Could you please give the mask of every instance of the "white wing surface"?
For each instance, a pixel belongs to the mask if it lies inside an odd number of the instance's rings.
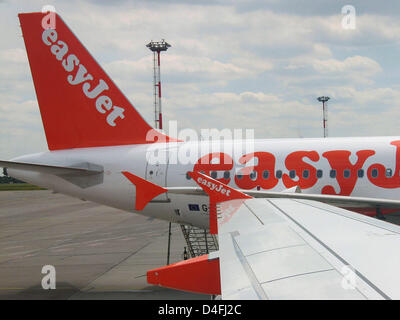
[[[219,259],[221,287],[221,295],[223,299],[400,299],[400,235],[400,227],[374,218],[368,217],[313,200],[285,198],[253,198],[199,172],[190,172],[191,176],[210,197],[210,232],[217,231],[219,240]]]
[[[400,266],[400,227],[368,217],[315,201],[283,199],[250,199],[246,200],[230,200],[219,205],[218,229],[221,284],[222,299],[400,299],[400,277],[398,273]]]

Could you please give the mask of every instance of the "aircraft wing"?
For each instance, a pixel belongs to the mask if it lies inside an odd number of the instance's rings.
[[[210,233],[218,234],[219,250],[209,254],[148,271],[147,275],[148,283],[181,290],[221,295],[222,299],[234,300],[241,299],[400,299],[400,250],[400,227],[386,222],[313,200],[284,198],[254,198],[199,172],[188,173],[210,198]],[[160,187],[132,174],[124,172],[128,179],[146,194],[150,194],[142,203],[136,199],[136,206],[142,208],[156,195],[171,190]]]
[[[222,201],[216,190],[230,189],[226,186],[221,187],[219,182],[199,173],[192,173],[193,177],[210,196],[210,204],[216,203],[218,218],[219,258],[221,293],[222,299],[400,299],[400,293],[400,253],[397,249],[400,245],[400,227],[395,225],[312,200],[276,199],[258,199],[229,195],[229,201]]]
[[[400,228],[394,225],[315,201],[282,199],[246,199],[232,215],[231,209],[235,210],[235,200],[220,204],[221,209],[218,227],[221,291],[222,299],[400,299],[400,279],[398,272],[400,265],[400,254],[397,249],[400,245]]]

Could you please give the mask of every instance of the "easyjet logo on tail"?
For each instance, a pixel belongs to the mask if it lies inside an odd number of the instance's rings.
[[[67,80],[70,85],[78,85],[82,84],[82,91],[85,96],[90,99],[95,100],[94,105],[98,112],[102,114],[106,114],[106,123],[114,128],[117,124],[116,120],[119,118],[124,119],[125,117],[123,108],[113,105],[111,98],[102,93],[110,88],[103,79],[99,79],[98,84],[92,89],[94,78],[88,71],[75,54],[68,54],[68,45],[63,41],[58,39],[58,33],[53,29],[45,29],[42,34],[42,40],[45,45],[50,46],[50,51],[61,64],[67,73],[71,73],[75,71],[75,75],[71,74],[67,76]]]

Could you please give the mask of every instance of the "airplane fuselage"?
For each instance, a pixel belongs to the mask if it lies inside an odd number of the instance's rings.
[[[235,188],[246,190],[258,190],[281,191],[298,186],[303,193],[322,194],[389,199],[400,199],[400,137],[368,137],[364,138],[290,139],[273,139],[267,140],[210,142],[206,141],[151,144],[71,149],[47,152],[24,156],[13,159],[14,161],[40,163],[53,165],[68,166],[84,162],[102,166],[104,171],[102,181],[89,187],[82,187],[55,175],[22,170],[9,169],[9,175],[28,182],[51,189],[57,192],[103,204],[130,212],[135,212],[135,186],[128,181],[121,172],[128,171],[163,187],[193,187],[197,185],[185,174],[190,171],[200,171]],[[171,194],[159,195],[139,213],[152,217],[179,223],[189,224],[204,228],[208,228],[208,198],[204,196]]]

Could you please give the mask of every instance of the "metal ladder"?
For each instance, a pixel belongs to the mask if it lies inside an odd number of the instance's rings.
[[[181,224],[181,227],[183,235],[187,244],[189,254],[192,258],[198,256],[210,253],[210,252],[217,251],[219,247],[218,244],[218,240],[216,236],[209,233],[207,229],[201,229],[196,227],[184,225]]]

